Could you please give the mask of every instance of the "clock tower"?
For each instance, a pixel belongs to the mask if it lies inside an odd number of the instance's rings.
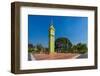
[[[54,53],[55,51],[55,29],[53,25],[53,22],[51,22],[49,30],[49,49],[50,53]]]

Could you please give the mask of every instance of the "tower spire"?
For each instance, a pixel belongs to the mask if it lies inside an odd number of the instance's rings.
[[[53,22],[53,20],[52,19],[50,25],[50,29],[51,29],[55,30]]]
[[[51,19],[51,24],[53,27],[53,19]]]

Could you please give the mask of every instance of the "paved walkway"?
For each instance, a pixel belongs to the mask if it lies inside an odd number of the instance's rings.
[[[50,54],[36,54],[28,53],[28,59],[29,61],[36,60],[46,60],[59,59],[77,59],[84,58],[88,58],[88,54],[79,54],[65,53],[56,53],[52,55]]]
[[[36,60],[34,56],[33,57],[32,53],[28,53],[28,59],[29,61],[34,60]]]
[[[58,53],[50,54],[46,54],[40,53],[42,54],[33,54],[36,60],[48,60],[61,59],[71,59],[76,58],[80,55],[79,54],[75,53]]]
[[[87,54],[82,54],[76,58],[88,58],[88,54],[86,53]]]
[[[76,56],[72,57],[72,59],[76,59],[82,54],[77,54]]]

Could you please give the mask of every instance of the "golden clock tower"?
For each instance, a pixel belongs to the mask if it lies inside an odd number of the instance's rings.
[[[55,29],[52,22],[51,22],[49,30],[49,49],[50,53],[54,53],[55,51]]]

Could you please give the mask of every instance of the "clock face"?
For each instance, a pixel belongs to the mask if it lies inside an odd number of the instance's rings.
[[[50,33],[50,34],[54,35],[54,31],[52,29]]]

